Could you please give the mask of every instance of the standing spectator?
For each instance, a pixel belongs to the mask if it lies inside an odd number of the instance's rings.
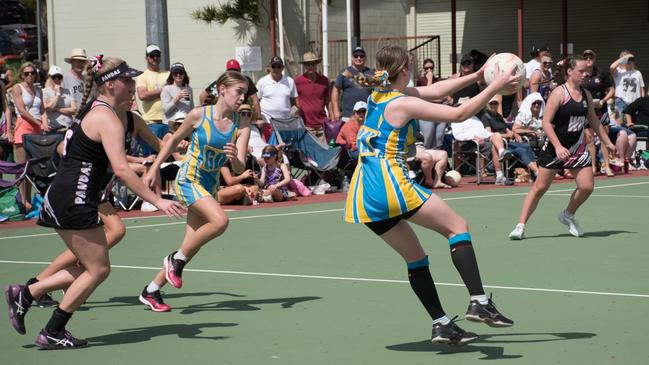
[[[526,74],[527,79],[529,80],[535,70],[536,70],[541,66],[542,62],[542,57],[546,56],[547,57],[551,57],[550,51],[548,45],[543,45],[539,47],[533,45],[530,54],[532,59],[525,64]]]
[[[479,84],[475,82],[463,88],[452,94],[451,98],[453,105],[461,104],[467,101],[471,98],[479,94],[481,90]],[[456,78],[463,77],[472,74],[475,70],[474,65],[474,61],[473,57],[469,54],[465,54],[462,58],[460,62],[460,72],[455,74],[450,77],[451,79]],[[480,118],[483,112],[482,109],[476,113],[476,117]]]
[[[370,78],[374,75],[374,70],[365,66],[366,60],[366,53],[362,47],[356,47],[352,54],[351,66],[344,69],[336,78],[334,87],[331,95],[333,120],[338,120],[347,121],[353,112],[353,106],[359,101],[366,101],[371,92],[367,87],[362,86],[355,82],[354,77],[359,74],[363,74]],[[341,116],[340,100],[342,93],[342,114]]]
[[[424,138],[424,147],[427,149],[431,149],[436,148],[442,145],[445,131],[448,124],[446,123],[440,123],[434,122],[430,123],[424,121],[423,123],[419,123],[420,131]],[[417,87],[427,86],[431,85],[440,80],[440,79],[436,77],[434,73],[435,65],[433,59],[428,58],[423,61],[423,71],[422,76],[417,79],[416,84]],[[438,103],[442,103],[445,99],[441,99],[432,102]]]
[[[248,81],[248,88],[245,97],[244,103],[252,106],[253,112],[252,119],[250,120],[257,121],[260,117],[260,112],[259,99],[257,95],[257,89],[252,79],[246,75],[244,75]],[[215,104],[218,97],[218,90],[216,80],[215,80],[202,91],[199,97],[202,106]],[[226,62],[226,71],[234,71],[241,72],[241,67],[239,62],[235,59],[231,59]]]
[[[146,56],[147,68],[141,75],[136,78],[136,87],[137,95],[142,103],[142,117],[145,121],[153,134],[162,139],[168,130],[168,126],[162,123],[164,115],[160,95],[163,87],[169,75],[169,72],[160,70],[161,49],[155,44],[149,44],[146,49]],[[147,156],[153,154],[153,149],[140,139],[141,147],[140,155]]]
[[[62,86],[64,76],[60,67],[53,65],[49,69],[50,85],[43,90],[43,100],[44,108],[47,113],[47,117],[49,130],[54,132],[61,131],[68,128],[72,123],[72,118],[77,111],[77,105],[70,90]]]
[[[16,123],[14,135],[14,158],[17,163],[24,163],[27,158],[23,145],[23,134],[39,134],[44,130],[48,130],[47,121],[42,102],[42,92],[40,87],[34,85],[34,80],[36,76],[36,69],[32,62],[24,62],[19,69],[19,77],[21,82],[12,88],[12,96],[15,104],[18,117]],[[19,185],[20,192],[23,199],[23,203],[27,211],[31,210],[31,205],[29,201],[31,196],[31,185],[24,182]]]
[[[77,48],[71,50],[71,53],[69,57],[64,58],[65,62],[71,65],[70,71],[65,73],[61,87],[69,90],[73,100],[74,99],[77,110],[80,108],[85,90],[85,83],[82,74],[88,61],[85,49]]]
[[[596,53],[590,49],[583,51],[583,57],[586,62],[586,69],[587,75],[582,84],[583,88],[587,90],[591,93],[594,110],[602,125],[608,128],[609,124],[609,116],[607,102],[614,97],[614,82],[608,70],[600,70],[596,65]],[[595,174],[598,172],[597,165],[595,138],[593,131],[588,125],[585,129],[584,134],[592,159],[592,169]],[[609,154],[605,145],[600,144],[603,159],[602,164],[603,169],[607,176],[612,176],[614,175],[609,165]]]
[[[170,73],[166,81],[166,85],[162,88],[161,95],[162,108],[164,112],[163,121],[168,127],[177,122],[182,123],[186,116],[194,107],[193,93],[189,83],[190,79],[182,63],[173,63],[170,68]]]
[[[620,58],[613,62],[610,67],[610,71],[615,80],[615,107],[621,114],[627,106],[640,97],[646,95],[644,87],[645,87],[642,75],[639,71],[635,69],[635,56],[627,50],[620,52]]]
[[[275,56],[269,61],[270,73],[262,78],[257,82],[258,96],[260,101],[261,115],[264,122],[269,123],[271,118],[287,118],[291,116],[291,111],[292,107],[298,107],[298,103],[297,99],[298,95],[294,80],[290,77],[283,75],[284,65],[282,58]]]
[[[358,101],[353,108],[353,113],[346,123],[344,123],[337,136],[336,143],[346,148],[350,157],[354,159],[358,158],[357,135],[360,128],[364,123],[367,109],[367,103],[363,101]]]
[[[325,131],[324,126],[327,116],[325,109],[328,108],[330,97],[329,82],[328,78],[317,72],[317,67],[321,59],[312,52],[306,52],[303,56],[302,63],[304,67],[304,73],[296,77],[295,81],[301,113],[305,123],[307,130],[322,142],[326,143]],[[332,114],[331,110],[328,110],[330,116]]]
[[[536,92],[540,93],[545,102],[549,96],[550,92],[551,84],[553,77],[551,70],[552,58],[549,56],[541,56],[541,65],[536,69],[528,76],[529,82],[528,94],[534,93]]]

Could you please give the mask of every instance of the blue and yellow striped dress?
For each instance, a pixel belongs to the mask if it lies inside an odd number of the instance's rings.
[[[409,178],[406,160],[409,154],[414,155],[415,151],[414,145],[417,128],[417,121],[413,119],[401,128],[395,128],[388,123],[384,115],[385,109],[390,102],[405,95],[397,91],[388,90],[373,92],[368,99],[367,117],[364,124],[359,130],[357,137],[357,142],[359,153],[359,160],[351,181],[345,208],[345,222],[363,223],[380,221],[399,216],[419,207],[430,197],[430,191],[416,183]]]
[[[207,196],[216,197],[219,185],[220,169],[226,161],[227,157],[223,149],[226,143],[235,142],[239,128],[240,118],[238,113],[233,113],[232,119],[233,123],[230,129],[224,133],[219,131],[212,117],[213,106],[203,107],[203,117],[199,126],[194,129],[191,138],[191,143],[183,159],[174,183],[174,187],[178,201],[188,206]]]

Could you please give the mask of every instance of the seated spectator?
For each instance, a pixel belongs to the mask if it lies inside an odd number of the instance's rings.
[[[239,175],[235,174],[228,160],[220,170],[222,181],[221,186],[217,194],[217,201],[221,204],[250,205],[257,201],[259,193],[259,187],[256,182],[258,175],[259,166],[250,154],[246,161],[246,170]]]
[[[189,77],[182,63],[175,63],[171,65],[169,76],[167,77],[166,84],[162,89],[160,96],[163,110],[163,123],[169,126],[175,122],[182,122],[190,111],[194,108],[194,104],[192,88],[189,85]]]
[[[507,182],[501,167],[500,161],[504,159],[508,159],[512,156],[511,152],[505,149],[503,139],[501,135],[497,133],[492,133],[486,130],[480,119],[474,116],[461,123],[451,123],[453,137],[458,141],[476,141],[480,147],[480,151],[483,155],[487,156],[491,155],[496,175],[496,185],[503,185]]]
[[[529,144],[516,141],[515,135],[509,127],[502,116],[498,113],[498,109],[500,97],[496,95],[489,102],[481,119],[486,130],[490,132],[500,134],[504,139],[508,140],[508,148],[511,153],[527,167],[534,176],[538,175],[538,166],[535,157]],[[521,140],[519,136],[517,140]]]
[[[542,145],[544,134],[542,127],[542,119],[545,107],[545,101],[540,93],[531,93],[522,101],[512,129],[518,142],[522,142],[524,137],[528,140],[533,149],[538,150],[542,147]]]
[[[637,128],[636,133],[638,137],[649,137],[649,96],[644,96],[637,99],[626,107],[623,112],[627,128]],[[640,129],[643,125],[645,128]]]
[[[261,175],[258,180],[258,184],[262,189],[262,198],[264,202],[279,202],[284,201],[296,195],[288,190],[288,186],[291,181],[291,175],[287,165],[282,162],[282,155],[275,146],[269,145],[262,150],[262,157],[264,161],[264,165],[261,171]]]
[[[425,178],[424,185],[431,188],[440,188],[449,189],[453,187],[444,183],[443,178],[448,162],[448,155],[445,150],[435,149],[427,149],[422,145],[417,144],[416,149],[416,154],[415,158],[419,160],[421,164],[421,168]]]
[[[352,115],[345,124],[343,124],[336,139],[336,144],[343,146],[347,149],[350,157],[354,159],[358,159],[358,147],[356,142],[357,134],[365,119],[367,107],[366,101],[359,101],[354,104]]]
[[[630,164],[631,157],[635,151],[637,143],[637,138],[636,133],[625,125],[625,118],[623,116],[623,110],[618,110],[616,106],[613,111],[614,117],[609,119],[608,131],[610,140],[616,144],[616,159],[610,161],[612,168],[617,171],[621,170],[625,166],[629,166]]]
[[[49,71],[50,85],[43,90],[44,101],[43,99],[44,108],[47,113],[48,127],[51,132],[58,132],[67,129],[72,124],[73,116],[77,110],[77,105],[70,90],[62,86],[63,77],[62,70],[59,66],[52,65]]]

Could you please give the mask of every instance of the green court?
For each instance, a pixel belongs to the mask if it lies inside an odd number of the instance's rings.
[[[573,238],[555,216],[565,205],[574,183],[554,184],[528,225],[524,241],[510,241],[507,237],[516,222],[527,188],[516,187],[459,193],[439,194],[469,222],[484,283],[502,312],[516,321],[513,328],[497,329],[462,320],[457,324],[482,336],[477,342],[458,349],[430,343],[431,321],[410,289],[403,260],[365,227],[341,222],[342,202],[230,212],[230,226],[224,235],[206,246],[185,270],[183,289],[163,288],[165,301],[175,309],[169,313],[153,313],[136,298],[160,267],[164,256],[177,247],[183,235],[184,223],[163,218],[127,219],[127,236],[111,253],[112,273],[70,322],[71,333],[91,341],[91,347],[75,351],[39,351],[31,344],[51,313],[51,309],[32,308],[26,319],[28,335],[20,336],[11,328],[3,302],[0,323],[0,351],[4,364],[142,364],[146,363],[169,364],[461,364],[490,360],[518,364],[649,364],[648,330],[649,306],[649,226],[647,222],[649,182],[646,177],[596,181],[596,190],[577,216],[586,234],[583,238]],[[0,284],[24,283],[65,247],[52,230],[41,228],[0,230]],[[448,316],[463,318],[469,296],[450,259],[447,241],[433,232],[415,228],[431,259],[431,269]]]

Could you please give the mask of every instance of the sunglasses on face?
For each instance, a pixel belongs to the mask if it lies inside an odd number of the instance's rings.
[[[365,57],[365,55],[361,54],[360,54],[353,55],[353,58],[362,59],[366,58]]]
[[[473,65],[473,62],[471,61],[465,61],[460,63],[462,64],[460,65],[464,66],[468,66]]]
[[[63,78],[63,76],[61,75],[54,75],[50,77],[54,80],[62,80]]]
[[[159,53],[155,53],[151,54],[147,57],[152,58],[160,58],[161,56],[161,54]]]
[[[591,55],[586,55],[582,57],[586,60],[593,60],[595,57]]]
[[[317,65],[317,63],[304,63],[304,66],[308,67],[312,67]]]
[[[422,69],[427,70],[433,70],[434,68],[434,66],[428,66],[430,67],[425,67]]]
[[[364,115],[366,114],[366,110],[364,109],[360,109],[362,110],[357,110],[356,113],[360,115]]]
[[[271,68],[274,69],[281,69],[284,67],[280,65],[272,65]]]
[[[182,71],[174,71],[173,74],[173,76],[183,76],[186,74]]]
[[[249,117],[253,114],[251,112],[247,111],[244,111],[240,112],[240,115],[243,117]]]
[[[22,73],[24,76],[34,76],[36,74],[35,71],[26,71]]]
[[[497,101],[492,101],[488,103],[490,106],[495,106],[499,105],[499,102]]]
[[[547,66],[551,65],[553,63],[551,62],[542,62],[542,65]]]

